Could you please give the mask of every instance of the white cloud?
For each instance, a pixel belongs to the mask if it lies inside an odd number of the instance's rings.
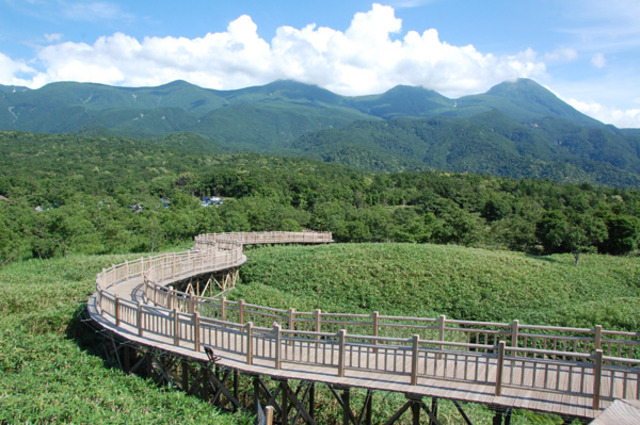
[[[44,36],[46,41],[50,43],[53,43],[61,41],[63,37],[63,35],[59,33],[55,33],[51,34],[45,34]]]
[[[507,56],[498,56],[478,51],[473,45],[455,46],[442,41],[434,28],[420,33],[413,31],[402,34],[402,21],[396,17],[393,7],[374,4],[369,12],[356,14],[346,32],[312,25],[299,29],[284,26],[279,28],[270,43],[258,37],[256,25],[249,16],[242,16],[230,23],[225,32],[211,33],[199,38],[149,37],[140,40],[122,33],[101,37],[92,44],[73,42],[54,43],[39,49],[37,61],[39,72],[20,70],[33,73],[29,85],[33,87],[60,80],[90,81],[115,85],[141,86],[162,84],[177,79],[183,79],[202,86],[220,89],[230,89],[265,83],[278,79],[293,79],[322,86],[341,94],[351,95],[379,93],[399,84],[421,85],[450,96],[459,96],[485,90],[499,82],[520,77],[539,77],[545,74],[546,66],[534,51],[528,50]],[[119,12],[107,3],[93,2],[81,7],[79,3],[72,3],[75,16],[82,16],[93,11],[102,16],[114,16]],[[3,81],[14,78],[12,74],[5,71]]]
[[[599,68],[604,68],[606,65],[606,59],[603,53],[598,53],[594,55],[593,54],[591,61],[591,63],[594,67]]]
[[[575,49],[571,48],[559,48],[555,50],[544,55],[544,58],[546,62],[556,63],[569,62],[576,60],[578,57],[578,53]]]
[[[640,108],[636,109],[628,109],[624,110],[615,107],[605,106],[597,102],[586,102],[575,99],[566,99],[566,102],[583,113],[597,119],[602,122],[609,124],[613,124],[620,128],[640,128]]]
[[[20,77],[22,75],[31,75],[35,73],[35,70],[23,62],[13,60],[0,52],[0,84],[11,85],[18,85],[25,86],[30,84],[32,82]]]

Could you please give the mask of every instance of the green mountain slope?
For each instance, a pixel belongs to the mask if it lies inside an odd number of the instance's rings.
[[[353,97],[341,96],[316,86],[290,81],[277,81],[266,85],[226,91],[205,89],[180,80],[158,87],[131,88],[71,82],[53,83],[36,90],[11,86],[0,86],[0,129],[53,133],[72,133],[141,138],[156,138],[175,133],[192,132],[232,151],[250,151],[271,154],[301,155],[371,170],[383,171],[440,169],[464,172],[477,172],[519,177],[551,178],[563,181],[584,181],[625,186],[637,186],[640,173],[640,132],[632,129],[621,130],[601,123],[579,112],[533,80],[523,79],[500,84],[483,94],[449,99],[433,91],[417,87],[398,86],[380,95]]]
[[[342,128],[306,134],[291,144],[291,149],[300,151],[307,157],[332,162],[337,162],[364,169],[387,171],[436,169],[460,172],[473,172],[520,178],[525,177],[547,178],[560,181],[584,182],[637,187],[640,183],[640,140],[622,137],[602,129],[585,129],[557,119],[548,119],[525,126],[496,111],[469,118],[398,119],[381,122],[361,121]]]

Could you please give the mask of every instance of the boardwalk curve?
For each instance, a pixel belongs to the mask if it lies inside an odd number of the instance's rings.
[[[593,418],[616,399],[639,400],[640,394],[640,334],[607,330],[523,325],[518,322],[498,323],[452,320],[445,317],[427,318],[384,316],[375,312],[369,315],[284,310],[227,300],[224,296],[205,297],[172,288],[174,284],[208,273],[236,269],[246,261],[242,245],[286,243],[332,243],[331,233],[309,232],[255,232],[198,235],[193,250],[146,257],[107,268],[97,275],[96,290],[87,303],[91,318],[102,327],[129,340],[202,361],[208,359],[203,347],[213,347],[222,365],[245,372],[287,379],[297,379],[487,404],[509,408],[521,408],[583,418]],[[219,289],[230,289],[224,282]]]

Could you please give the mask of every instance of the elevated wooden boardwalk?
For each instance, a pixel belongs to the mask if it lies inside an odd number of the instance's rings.
[[[206,362],[205,345],[214,348],[220,364],[248,373],[286,379],[306,380],[338,385],[390,391],[512,408],[519,408],[558,414],[568,417],[592,418],[617,399],[640,400],[640,334],[605,330],[521,325],[517,320],[509,324],[450,320],[445,317],[425,318],[383,316],[375,312],[370,315],[345,314],[283,310],[227,300],[223,297],[212,298],[175,290],[172,285],[198,275],[236,269],[246,261],[241,247],[246,244],[283,243],[331,243],[331,234],[310,232],[268,232],[201,235],[196,240],[195,250],[140,259],[113,266],[97,275],[97,292],[89,299],[89,314],[99,325],[129,340]]]

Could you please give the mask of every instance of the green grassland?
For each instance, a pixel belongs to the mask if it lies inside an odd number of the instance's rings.
[[[78,313],[94,290],[96,273],[107,265],[124,261],[126,256],[73,256],[64,259],[34,260],[12,264],[0,270],[0,424],[57,424],[61,423],[90,424],[224,424],[228,425],[244,423],[243,418],[223,414],[205,402],[180,392],[159,388],[153,382],[111,367],[103,359],[92,352],[94,340],[89,330],[80,320]]]
[[[535,256],[514,252],[468,248],[455,245],[409,244],[344,244],[309,247],[277,246],[247,251],[248,261],[240,270],[243,283],[229,296],[235,299],[243,298],[249,303],[263,303],[282,308],[293,307],[300,311],[312,311],[317,308],[333,312],[369,313],[377,310],[382,314],[433,317],[443,314],[452,319],[509,322],[518,318],[522,323],[590,327],[600,324],[607,328],[637,330],[640,323],[640,264],[636,258],[585,254],[577,267],[571,254]]]
[[[640,269],[637,258],[584,254],[577,267],[571,254],[540,257],[511,252],[426,244],[334,244],[319,246],[271,246],[247,251],[248,263],[241,268],[242,283],[228,296],[277,307],[294,307],[300,311],[320,308],[327,311],[360,312],[430,316],[446,314],[448,318],[505,321],[519,318],[523,323],[550,324],[592,327],[596,322],[608,328],[637,330],[640,319]],[[130,423],[202,423],[233,424],[246,423],[246,417],[221,414],[205,402],[178,392],[157,387],[153,382],[111,367],[93,349],[92,335],[80,321],[78,315],[94,287],[95,274],[104,267],[133,256],[81,256],[17,262],[0,269],[0,423]],[[376,395],[376,417],[389,417],[395,404],[402,403],[402,395]],[[558,419],[519,411],[512,420],[514,424],[555,424]],[[480,406],[470,406],[466,407],[476,423],[491,424],[491,413]],[[328,407],[336,401],[325,394],[326,405],[318,410],[326,424],[341,420]],[[461,419],[453,407],[444,403],[440,414],[446,424],[460,423]],[[352,396],[355,404],[361,395],[356,391]]]

